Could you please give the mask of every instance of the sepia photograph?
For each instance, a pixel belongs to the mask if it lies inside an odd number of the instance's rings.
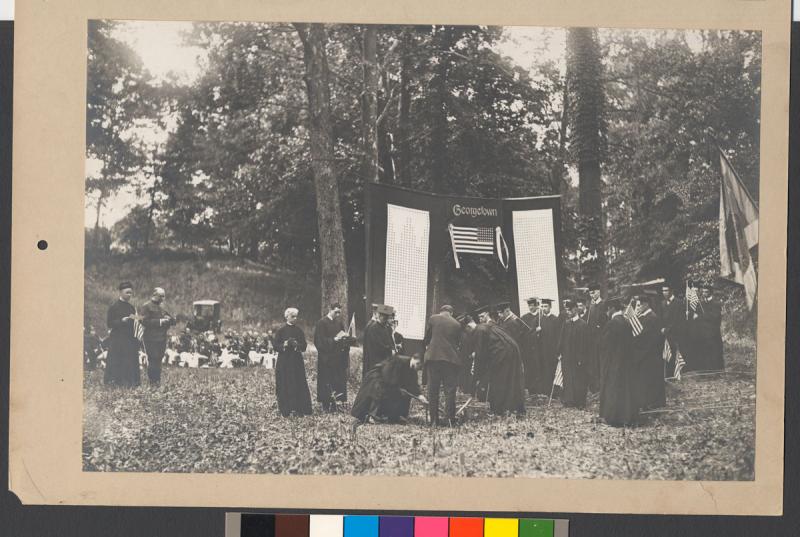
[[[695,481],[755,480],[756,350],[762,43],[761,31],[505,26],[145,21],[89,20],[87,49],[82,470],[86,472],[137,472],[546,478]]]

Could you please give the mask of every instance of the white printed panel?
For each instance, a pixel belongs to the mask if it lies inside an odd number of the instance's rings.
[[[553,213],[551,209],[537,209],[539,210],[513,211],[514,248],[516,261],[520,313],[528,312],[527,299],[531,297],[548,298],[553,300],[552,310],[555,314],[559,313],[558,283],[553,220]]]
[[[386,259],[385,278],[384,303],[393,306],[396,310],[399,323],[397,329],[406,339],[423,340],[427,316],[428,257],[430,233],[430,219],[428,211],[414,209],[388,204],[387,209]]]

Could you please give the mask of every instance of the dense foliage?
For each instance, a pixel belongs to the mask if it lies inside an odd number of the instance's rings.
[[[187,248],[219,251],[318,277],[326,260],[316,216],[322,212],[318,194],[321,157],[337,190],[339,214],[351,305],[362,299],[364,274],[364,183],[373,180],[439,193],[505,197],[562,194],[565,279],[574,286],[605,277],[611,290],[631,281],[664,277],[679,287],[685,278],[713,278],[718,272],[717,215],[719,199],[718,145],[725,150],[754,196],[758,197],[761,40],[758,32],[692,31],[567,30],[564,60],[544,59],[523,67],[499,52],[507,34],[497,27],[326,25],[321,37],[328,69],[315,83],[329,93],[331,157],[319,156],[312,145],[319,128],[310,112],[308,59],[297,27],[285,24],[197,23],[186,41],[207,51],[207,65],[198,80],[183,88],[152,84],[131,51],[113,38],[113,26],[90,26],[88,154],[106,163],[100,180],[87,180],[87,192],[106,197],[127,183],[146,182],[141,205],[111,231],[116,242],[130,248]],[[150,151],[134,152],[123,133],[136,114],[169,132],[166,143]],[[495,270],[477,261],[459,275],[443,267],[443,287]]]

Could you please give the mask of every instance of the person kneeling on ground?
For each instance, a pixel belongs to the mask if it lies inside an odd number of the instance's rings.
[[[421,394],[416,372],[421,368],[421,360],[395,354],[378,364],[368,372],[358,392],[350,414],[364,424],[370,417],[377,422],[386,422],[395,423],[404,422],[408,418],[410,406],[410,400],[412,396],[417,398],[424,403],[428,402]]]

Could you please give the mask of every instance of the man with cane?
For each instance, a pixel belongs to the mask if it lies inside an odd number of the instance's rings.
[[[148,362],[147,371],[150,386],[156,386],[160,384],[162,360],[164,355],[168,338],[168,329],[176,324],[176,319],[165,310],[162,305],[165,298],[165,290],[157,286],[153,291],[150,301],[146,302],[141,308],[140,313],[144,330],[142,341]]]

